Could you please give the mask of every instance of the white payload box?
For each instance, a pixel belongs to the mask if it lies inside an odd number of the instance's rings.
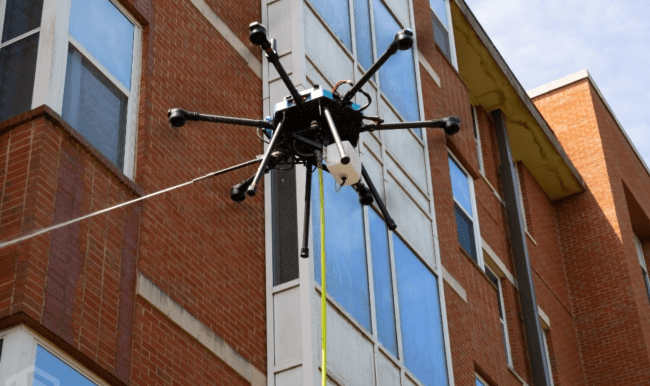
[[[362,174],[362,165],[359,156],[353,146],[349,141],[342,141],[343,147],[349,158],[349,162],[346,164],[342,163],[341,159],[341,155],[335,143],[327,146],[324,153],[324,158],[327,168],[339,186],[352,185],[360,181]]]

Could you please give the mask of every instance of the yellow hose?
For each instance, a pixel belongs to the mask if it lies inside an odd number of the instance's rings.
[[[325,241],[325,217],[324,202],[323,179],[322,168],[319,167],[320,206],[321,254],[321,314],[322,336],[322,386],[326,386],[327,372],[326,366],[327,362],[327,349],[326,306],[326,264]]]

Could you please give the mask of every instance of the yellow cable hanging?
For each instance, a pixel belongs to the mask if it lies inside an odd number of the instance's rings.
[[[327,342],[326,307],[326,264],[325,241],[325,217],[324,202],[323,179],[322,167],[319,165],[318,171],[319,171],[320,206],[321,254],[321,309],[322,343],[322,386],[326,386],[327,374],[326,363],[327,365]]]

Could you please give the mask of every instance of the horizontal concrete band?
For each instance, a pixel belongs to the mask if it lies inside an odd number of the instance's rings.
[[[204,0],[190,0],[191,2],[207,20],[239,54],[247,63],[248,65],[259,78],[262,79],[262,64],[259,58],[252,54],[248,48],[232,31],[221,18],[219,18],[216,14],[207,4]],[[247,28],[247,26],[242,26],[242,28]]]
[[[262,386],[266,385],[266,376],[238,353],[235,349],[228,345],[222,338],[217,335],[172,299],[158,287],[141,274],[139,274],[137,284],[137,294],[139,295],[173,322],[195,339],[202,345],[230,367],[253,386]]]

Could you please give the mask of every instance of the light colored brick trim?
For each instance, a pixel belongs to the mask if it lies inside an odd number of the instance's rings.
[[[213,11],[206,3],[204,0],[190,0],[191,2],[198,10],[215,28],[224,38],[239,54],[247,63],[248,65],[259,78],[262,79],[262,64],[259,58],[252,54],[248,48]]]
[[[468,302],[467,297],[466,291],[462,286],[448,271],[444,266],[442,266],[443,274],[443,278],[452,288],[466,303]]]
[[[538,313],[540,318],[541,324],[543,329],[550,329],[551,325],[550,324],[550,320],[547,314],[538,306]]]
[[[489,259],[485,259],[494,263],[495,266],[491,266],[498,274],[507,278],[517,289],[517,284],[516,280],[514,276],[508,269],[504,263],[498,255],[494,251],[484,239],[481,239],[482,243],[482,249],[486,252]]]
[[[420,64],[423,66],[426,71],[431,77],[440,88],[441,86],[441,80],[439,76],[428,62],[424,57],[422,53],[418,51],[418,56]]]
[[[266,385],[266,376],[244,358],[233,348],[226,343],[222,338],[217,335],[172,299],[158,287],[141,274],[139,273],[137,283],[137,294],[149,303],[215,355],[224,362],[253,386],[262,386]]]

